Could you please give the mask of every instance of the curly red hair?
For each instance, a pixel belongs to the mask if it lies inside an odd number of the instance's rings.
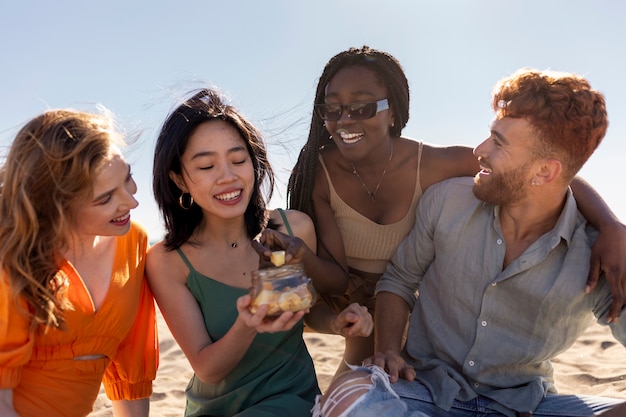
[[[563,176],[570,181],[599,145],[605,134],[608,127],[608,120],[604,95],[591,87],[588,81],[578,74],[546,70],[542,71],[524,68],[501,80],[494,86],[492,105],[498,119],[505,117],[526,118],[537,132],[540,145],[533,150],[538,157],[559,159],[563,167]]]

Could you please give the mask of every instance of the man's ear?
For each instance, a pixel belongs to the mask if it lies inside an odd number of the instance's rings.
[[[537,185],[547,184],[552,182],[560,178],[563,169],[561,161],[554,159],[541,159],[538,171],[535,173],[535,177],[534,181],[536,181]]]

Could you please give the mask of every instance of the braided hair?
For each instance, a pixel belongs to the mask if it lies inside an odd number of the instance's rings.
[[[387,88],[390,107],[394,115],[394,126],[390,127],[391,136],[399,137],[409,118],[409,90],[408,81],[400,64],[396,58],[386,52],[364,46],[360,48],[351,48],[332,57],[326,65],[317,85],[314,104],[324,103],[326,87],[338,71],[348,67],[361,66],[372,70],[379,79]],[[316,222],[312,200],[312,193],[320,150],[328,141],[328,133],[324,125],[324,120],[313,110],[308,138],[299,155],[297,162],[292,171],[289,179],[287,191],[287,207],[307,213]]]

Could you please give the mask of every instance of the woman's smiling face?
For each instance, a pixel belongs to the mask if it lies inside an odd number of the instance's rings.
[[[181,158],[182,176],[172,173],[171,176],[178,186],[193,197],[194,203],[200,206],[206,214],[213,214],[220,217],[229,218],[243,215],[249,203],[255,183],[254,167],[246,145],[238,130],[229,123],[221,120],[213,120],[199,125],[192,134]]]
[[[81,205],[76,212],[75,217],[76,231],[79,235],[100,236],[119,236],[128,232],[130,228],[130,211],[139,205],[134,195],[137,191],[137,186],[130,172],[130,168],[117,148],[113,148],[109,159],[105,161],[96,174],[91,197],[86,203]]]
[[[350,119],[348,112],[344,109],[339,120],[335,121],[325,121],[326,127],[343,156],[348,160],[355,161],[365,156],[383,140],[387,140],[390,136],[389,127],[393,122],[392,109],[379,111],[371,118],[359,120]],[[387,98],[387,89],[372,70],[362,66],[351,66],[339,70],[332,78],[326,87],[325,94],[325,103],[345,105],[351,103],[366,103],[375,102]]]

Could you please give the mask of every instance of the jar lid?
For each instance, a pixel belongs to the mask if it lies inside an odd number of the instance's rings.
[[[278,267],[270,267],[252,271],[253,278],[264,280],[277,279],[286,278],[292,276],[300,276],[305,274],[303,264],[299,263],[295,264],[291,264],[285,265]]]

